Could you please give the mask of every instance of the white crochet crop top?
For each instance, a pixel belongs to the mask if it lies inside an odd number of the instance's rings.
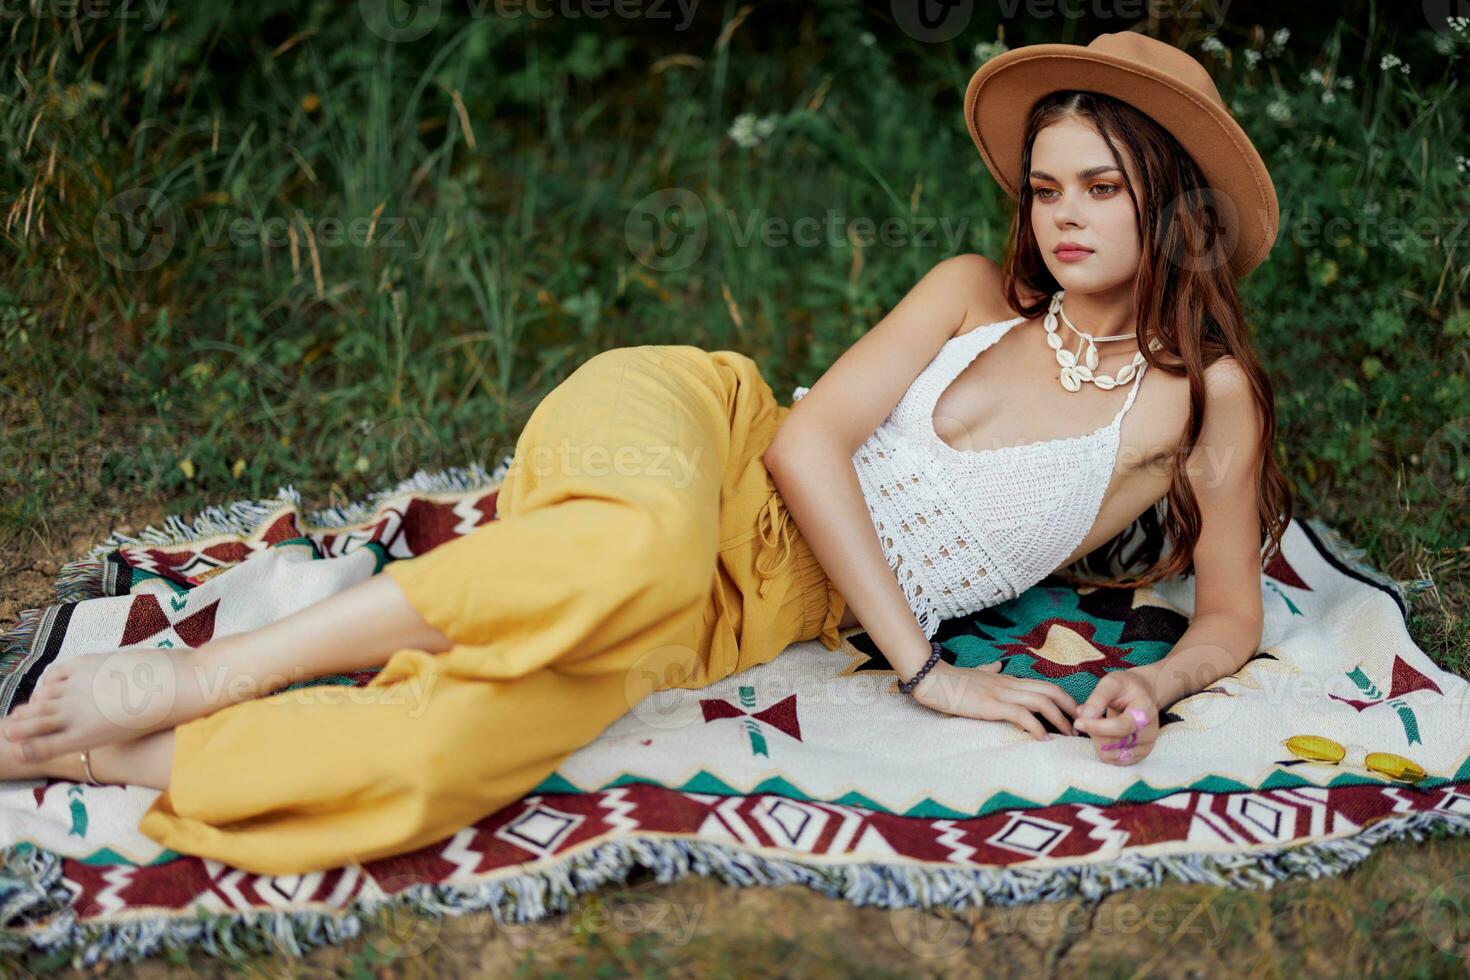
[[[871,517],[884,552],[926,637],[932,639],[941,623],[1014,598],[1061,566],[1091,531],[1114,470],[1123,417],[1132,404],[1147,363],[1138,370],[1123,406],[1110,423],[1084,435],[973,451],[955,449],[941,439],[933,427],[933,409],[945,389],[973,359],[1024,317],[972,328],[948,340],[912,383],[897,405],[852,457]],[[798,401],[809,389],[801,386],[792,393]]]

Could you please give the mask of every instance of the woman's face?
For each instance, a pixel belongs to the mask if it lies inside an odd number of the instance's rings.
[[[1031,228],[1046,266],[1063,289],[1084,293],[1102,292],[1134,282],[1143,253],[1133,202],[1105,140],[1086,118],[1070,115],[1038,131],[1033,146],[1029,179],[1032,195],[1030,216]],[[1139,186],[1133,164],[1123,152],[1128,177],[1135,188]]]

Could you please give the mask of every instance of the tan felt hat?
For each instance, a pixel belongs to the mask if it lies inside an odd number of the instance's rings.
[[[1004,52],[979,67],[968,84],[964,109],[969,130],[991,174],[1011,197],[1018,197],[1025,131],[1032,106],[1042,97],[1057,90],[1083,90],[1101,93],[1122,100],[1159,123],[1188,151],[1203,173],[1223,223],[1232,274],[1239,278],[1255,268],[1268,254],[1278,232],[1279,208],[1275,189],[1264,162],[1241,127],[1230,114],[1207,70],[1194,58],[1171,45],[1136,32],[1102,34],[1086,45],[1034,44]]]

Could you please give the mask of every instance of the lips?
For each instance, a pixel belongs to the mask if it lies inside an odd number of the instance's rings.
[[[1052,250],[1058,259],[1069,262],[1082,260],[1093,254],[1093,250],[1074,242],[1061,242]]]

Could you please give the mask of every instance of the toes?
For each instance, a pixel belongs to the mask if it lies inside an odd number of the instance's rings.
[[[27,703],[14,710],[13,714],[17,714],[29,707],[38,707],[44,703],[54,699],[62,694],[62,687],[58,680],[49,678],[37,685]]]
[[[9,739],[14,737],[12,729],[18,720],[26,716],[26,710],[30,703],[19,706],[13,709],[0,725],[0,734]]]
[[[21,741],[62,730],[64,718],[59,714],[42,714],[24,718],[7,723],[5,734],[12,741]]]
[[[42,716],[44,706],[34,699],[13,709],[0,726],[0,732],[8,738],[15,738],[19,727],[23,722],[30,721]]]

